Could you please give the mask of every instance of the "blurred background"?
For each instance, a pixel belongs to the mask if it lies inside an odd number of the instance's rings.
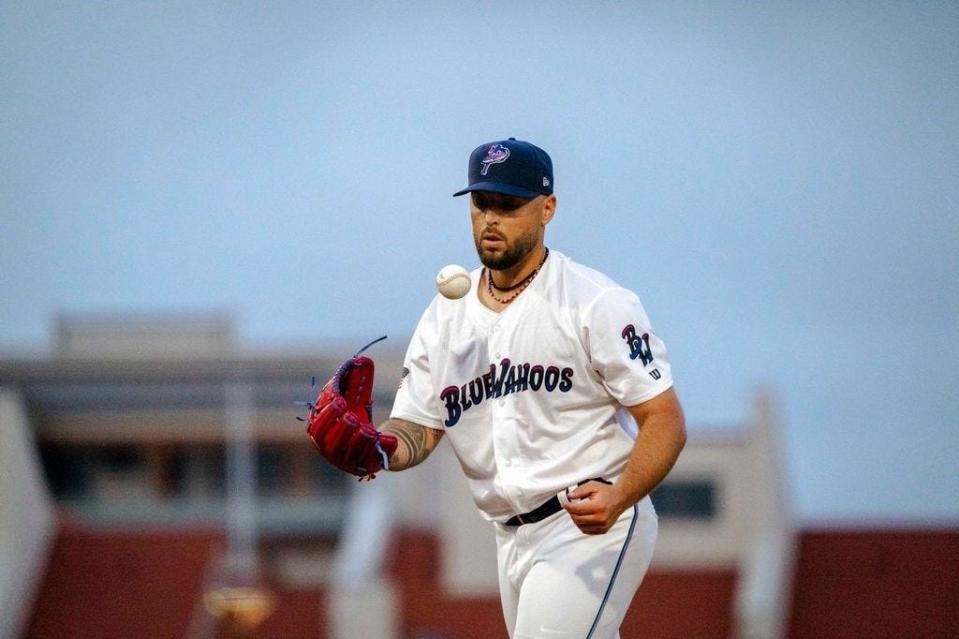
[[[315,455],[293,406],[362,344],[388,333],[371,354],[378,363],[377,411],[387,416],[407,339],[434,292],[433,276],[447,262],[476,267],[465,202],[449,197],[466,182],[466,157],[477,144],[513,136],[539,144],[553,156],[559,208],[546,244],[636,290],[670,351],[691,440],[673,474],[654,495],[662,523],[656,558],[621,631],[628,637],[959,637],[959,98],[959,6],[952,2],[794,3],[489,2],[485,3],[0,2],[0,637],[503,637],[490,530],[476,514],[446,446],[422,467],[357,486]]]

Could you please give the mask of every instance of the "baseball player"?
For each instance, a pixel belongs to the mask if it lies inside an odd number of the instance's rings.
[[[373,364],[366,356],[347,360],[327,386],[311,412],[309,432],[319,450],[340,468],[368,478],[383,468],[397,472],[423,462],[446,436],[467,478],[478,510],[495,528],[501,601],[511,638],[618,638],[618,629],[649,564],[657,532],[657,519],[648,494],[669,472],[685,443],[684,416],[673,386],[666,348],[654,332],[637,296],[600,273],[544,246],[545,229],[557,210],[551,159],[541,148],[512,138],[479,146],[469,157],[469,186],[453,195],[469,194],[473,236],[482,267],[471,272],[472,289],[465,298],[454,300],[437,295],[423,314],[407,350],[402,379],[389,420],[377,431],[369,422]]]

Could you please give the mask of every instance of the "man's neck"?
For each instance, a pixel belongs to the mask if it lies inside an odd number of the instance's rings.
[[[545,248],[544,244],[540,243],[531,251],[517,264],[509,269],[499,270],[489,269],[494,287],[499,288],[508,288],[522,281],[540,265],[545,255]]]

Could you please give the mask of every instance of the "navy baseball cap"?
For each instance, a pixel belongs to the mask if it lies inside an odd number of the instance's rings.
[[[553,194],[553,173],[551,159],[547,153],[535,145],[511,137],[507,140],[487,143],[479,146],[470,155],[468,173],[469,186],[453,194],[454,197],[475,191],[486,191],[526,198]]]

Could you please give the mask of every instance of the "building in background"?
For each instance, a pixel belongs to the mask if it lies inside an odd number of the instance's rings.
[[[491,530],[476,514],[459,469],[445,445],[422,467],[360,485],[315,454],[293,401],[309,399],[311,376],[324,380],[355,347],[346,346],[299,354],[248,354],[237,349],[229,316],[87,317],[60,318],[54,357],[0,360],[2,451],[0,547],[4,562],[0,637],[228,637],[230,631],[210,615],[203,596],[237,576],[228,570],[230,556],[256,564],[245,576],[275,596],[276,608],[252,637],[357,636],[411,638],[505,637],[499,606]],[[737,427],[711,429],[691,424],[689,442],[677,466],[652,496],[662,522],[654,562],[622,629],[622,637],[782,637],[959,636],[959,531],[794,531],[771,396],[760,393],[749,418]],[[383,348],[372,354],[377,363],[376,420],[386,417],[400,369],[401,353]]]

